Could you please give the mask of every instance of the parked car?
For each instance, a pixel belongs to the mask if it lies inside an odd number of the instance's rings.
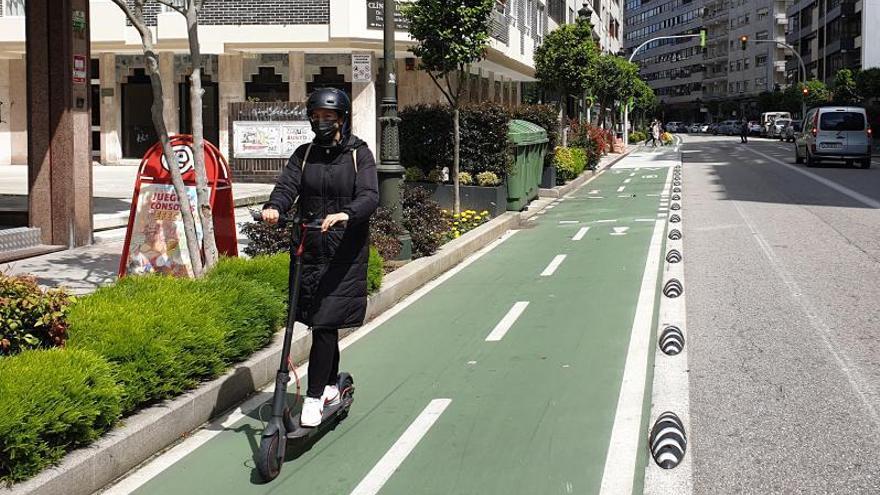
[[[786,126],[792,122],[792,119],[788,118],[778,118],[772,122],[768,129],[767,133],[767,137],[772,138],[778,139],[782,140],[782,132],[785,126]]]
[[[762,127],[759,121],[749,121],[748,124],[748,131],[750,135],[760,135],[762,130]]]
[[[678,132],[679,126],[683,124],[682,122],[674,121],[670,122],[668,122],[665,126],[665,130],[668,132]]]
[[[703,123],[705,124],[700,124],[700,128],[699,132],[703,133],[707,133],[709,128],[709,124],[707,124]]]
[[[689,128],[689,132],[692,133],[700,133],[705,132],[706,125],[701,123],[693,123]]]
[[[708,125],[707,130],[706,132],[711,133],[709,134],[715,135],[719,134],[719,123],[712,123]]]
[[[721,123],[719,127],[719,134],[728,135],[737,135],[740,131],[740,122],[736,120],[726,120]]]
[[[797,134],[801,132],[802,124],[798,121],[791,121],[782,131],[782,135],[780,139],[786,142],[794,142]]]
[[[803,130],[795,139],[795,163],[806,162],[806,166],[811,167],[822,161],[844,161],[848,166],[857,161],[866,169],[871,167],[871,141],[872,131],[868,123],[865,109],[861,107],[831,106],[811,108],[807,113],[803,122]]]

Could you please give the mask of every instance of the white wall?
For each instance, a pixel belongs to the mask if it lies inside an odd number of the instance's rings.
[[[861,49],[862,69],[880,67],[880,30],[875,29],[880,23],[880,0],[862,0],[862,45]]]

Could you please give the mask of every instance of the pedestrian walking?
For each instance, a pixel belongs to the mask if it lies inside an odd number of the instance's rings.
[[[659,121],[655,120],[652,126],[651,132],[652,136],[652,141],[653,147],[657,147],[657,142],[660,141],[661,133],[661,125]]]
[[[744,116],[741,121],[740,131],[741,143],[748,143],[748,135],[749,129],[748,122]]]
[[[325,404],[330,405],[341,399],[336,385],[340,355],[338,344],[340,328],[362,326],[366,314],[367,276],[369,253],[369,220],[378,205],[378,179],[374,156],[366,143],[351,133],[351,101],[344,92],[334,88],[317,89],[307,100],[307,114],[316,138],[296,149],[284,168],[262,212],[263,220],[272,225],[298,201],[298,212],[304,222],[321,222],[321,230],[295,229],[291,248],[303,245],[301,285],[296,320],[309,326],[313,335],[308,366],[308,388],[301,415],[301,426],[313,427],[320,424]]]

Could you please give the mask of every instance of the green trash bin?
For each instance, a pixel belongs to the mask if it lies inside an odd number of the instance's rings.
[[[512,167],[507,179],[508,200],[507,211],[520,211],[533,199],[538,196],[539,188],[542,177],[544,158],[547,151],[548,139],[546,131],[541,127],[531,122],[520,120],[511,120],[509,123],[508,136],[513,145],[513,152],[514,158]]]

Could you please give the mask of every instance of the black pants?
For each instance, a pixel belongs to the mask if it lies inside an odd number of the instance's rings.
[[[338,343],[339,338],[338,329],[312,329],[312,343],[310,351],[308,369],[308,381],[307,396],[317,398],[322,397],[325,385],[335,385],[337,381],[340,354]]]
[[[748,141],[748,135],[746,134],[741,134],[741,143],[747,143]]]

